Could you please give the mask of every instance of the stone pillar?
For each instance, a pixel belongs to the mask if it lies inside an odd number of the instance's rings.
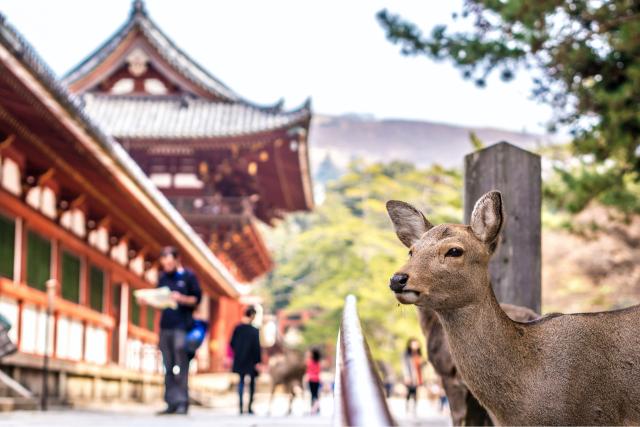
[[[505,142],[501,142],[465,156],[464,221],[468,224],[475,202],[485,193],[494,189],[502,192],[506,221],[499,246],[490,263],[490,272],[493,288],[499,301],[528,307],[540,313],[541,303],[541,164],[539,156]]]
[[[103,397],[103,380],[97,375],[93,377],[93,385],[92,396],[95,401],[101,401]]]
[[[142,380],[141,387],[141,399],[140,399],[142,403],[146,403],[152,401],[154,397],[153,392],[153,384],[152,384],[147,380],[143,378]]]
[[[120,381],[120,399],[123,401],[129,401],[131,396],[131,385],[128,379],[124,378],[123,377]]]
[[[58,392],[59,398],[62,402],[66,402],[68,399],[68,381],[67,372],[63,370],[60,370],[58,374]]]

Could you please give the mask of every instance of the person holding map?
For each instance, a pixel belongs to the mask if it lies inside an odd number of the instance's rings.
[[[166,409],[158,414],[188,414],[188,375],[189,359],[185,345],[185,338],[187,333],[193,325],[193,313],[201,299],[201,289],[194,273],[182,267],[180,262],[178,250],[174,247],[165,247],[162,251],[159,259],[162,270],[158,283],[158,288],[167,287],[170,291],[170,299],[176,303],[163,309],[160,321],[160,332],[159,345],[163,358],[165,370],[165,401],[167,405]]]

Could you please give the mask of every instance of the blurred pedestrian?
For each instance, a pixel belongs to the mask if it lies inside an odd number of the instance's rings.
[[[446,409],[448,406],[448,398],[443,387],[440,387],[439,400],[439,406],[440,412],[444,413]]]
[[[403,358],[403,363],[404,383],[407,388],[406,405],[407,414],[409,413],[411,400],[413,400],[413,413],[415,416],[417,409],[417,388],[423,384],[423,369],[425,365],[425,361],[422,356],[420,342],[414,338],[410,338],[407,343],[406,349]]]
[[[394,379],[393,368],[386,362],[381,360],[377,360],[376,364],[381,377],[383,386],[385,391],[385,395],[388,399],[392,396],[394,384]]]
[[[306,373],[308,385],[311,395],[311,414],[315,415],[319,414],[320,410],[319,393],[321,385],[320,377],[321,369],[321,361],[322,357],[319,348],[312,348],[308,355],[306,366]]]
[[[444,412],[448,404],[447,397],[441,380],[438,382],[432,382],[429,388],[429,394],[430,398],[438,401],[439,410],[442,414]]]
[[[160,329],[159,346],[163,359],[165,371],[165,392],[164,397],[167,407],[158,415],[175,414],[187,414],[189,405],[188,382],[189,357],[187,353],[185,337],[193,325],[193,312],[201,300],[201,290],[197,279],[193,272],[182,267],[178,251],[175,247],[165,247],[162,251],[159,259],[162,270],[158,283],[158,287],[168,287],[171,291],[171,297],[177,304],[177,308],[167,308],[162,311],[160,322]]]
[[[248,307],[245,312],[240,324],[234,329],[230,344],[230,346],[233,351],[233,372],[239,375],[238,393],[239,397],[239,410],[240,414],[244,414],[243,397],[244,399],[245,378],[249,376],[249,401],[247,409],[247,414],[253,414],[252,406],[254,398],[255,388],[255,381],[258,374],[257,367],[261,360],[261,351],[259,334],[259,330],[251,324],[256,317],[256,310],[252,307]]]

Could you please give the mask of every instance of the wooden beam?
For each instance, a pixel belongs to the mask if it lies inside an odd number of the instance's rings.
[[[15,140],[15,136],[16,135],[12,134],[7,137],[7,138],[0,142],[0,152],[5,149],[9,147]]]
[[[502,193],[506,220],[498,248],[489,265],[492,285],[499,302],[525,306],[540,313],[541,303],[541,164],[539,156],[505,142],[501,142],[465,156],[465,186],[464,203],[465,223],[468,224],[476,201],[485,193],[492,190],[498,190]]]
[[[94,325],[109,329],[115,326],[114,320],[111,316],[97,312],[85,306],[68,301],[57,296],[54,304],[55,312],[74,319],[88,322]],[[0,294],[17,300],[43,308],[47,307],[47,293],[31,287],[24,283],[16,284],[4,278],[0,277]]]

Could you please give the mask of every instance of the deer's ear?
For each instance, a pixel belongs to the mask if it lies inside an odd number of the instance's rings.
[[[405,246],[410,247],[427,231],[434,226],[427,220],[421,212],[409,204],[401,201],[392,200],[387,202],[386,207],[389,215],[392,221],[397,235],[400,240]]]
[[[496,243],[504,222],[504,214],[501,193],[497,191],[490,191],[482,196],[476,203],[473,211],[471,217],[470,225],[473,232],[480,240],[487,244],[493,249],[495,249]]]

